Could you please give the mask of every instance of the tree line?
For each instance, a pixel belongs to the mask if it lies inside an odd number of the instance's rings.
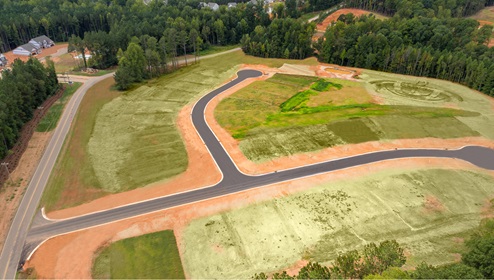
[[[392,16],[396,14],[403,18],[412,18],[418,16],[433,18],[431,17],[438,17],[442,18],[447,17],[464,17],[472,15],[476,13],[487,6],[494,5],[494,0],[413,0],[346,0],[346,6],[378,12],[385,15]]]
[[[299,271],[297,275],[291,276],[285,271],[272,274],[269,279],[494,279],[494,219],[484,219],[472,235],[465,243],[467,251],[462,255],[461,262],[438,266],[433,266],[423,262],[412,271],[401,270],[406,261],[403,248],[394,240],[381,242],[379,245],[372,243],[365,245],[362,251],[354,250],[339,254],[330,267],[324,266],[316,262],[310,262]],[[268,279],[268,275],[264,273],[253,275],[252,279]]]
[[[492,33],[492,26],[484,26],[480,29],[477,21],[469,19],[449,18],[440,19],[434,18],[417,17],[410,19],[393,18],[389,20],[381,21],[372,16],[363,16],[357,19],[350,15],[342,15],[334,25],[330,27],[316,45],[320,61],[330,63],[409,75],[423,76],[442,79],[460,83],[490,95],[494,95],[494,48],[488,48],[487,43]]]
[[[53,63],[49,60],[46,67],[37,59],[31,58],[26,62],[19,60],[15,60],[11,70],[2,72],[2,77],[0,80],[0,158],[6,157],[9,149],[14,146],[19,136],[19,133],[23,125],[31,119],[35,110],[50,96],[56,92],[58,88],[58,82]]]

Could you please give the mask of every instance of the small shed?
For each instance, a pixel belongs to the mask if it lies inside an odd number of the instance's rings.
[[[42,48],[48,48],[54,46],[55,44],[50,38],[44,35],[40,36],[39,36],[30,40],[29,42],[37,48],[39,49]]]
[[[13,54],[18,55],[27,56],[31,55],[35,55],[41,52],[42,51],[34,46],[34,45],[30,43],[26,43],[26,44],[20,46],[13,50]]]
[[[8,62],[6,58],[3,54],[0,54],[0,66],[5,66],[9,63]]]

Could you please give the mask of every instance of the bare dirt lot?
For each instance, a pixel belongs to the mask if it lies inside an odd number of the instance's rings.
[[[28,143],[27,149],[23,154],[16,169],[11,174],[11,179],[6,183],[4,188],[0,190],[0,211],[3,215],[0,215],[0,251],[1,251],[12,220],[30,179],[33,174],[47,144],[53,132],[40,133],[35,131]]]
[[[331,14],[321,23],[316,26],[317,31],[320,32],[325,32],[326,28],[332,24],[332,22],[336,22],[340,15],[352,13],[355,17],[359,17],[363,15],[371,14],[371,12],[363,10],[357,9],[353,9],[347,8],[349,9],[341,9]]]

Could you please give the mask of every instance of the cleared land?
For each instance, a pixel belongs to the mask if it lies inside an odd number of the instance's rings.
[[[492,118],[489,101],[470,90],[465,94],[465,88],[449,83],[446,88],[434,81],[396,75],[384,76],[377,72],[366,72],[363,76],[364,83],[335,79],[321,79],[314,77],[283,75],[277,74],[268,80],[256,82],[242,89],[220,102],[215,111],[215,119],[234,137],[241,141],[240,148],[246,157],[255,162],[261,162],[279,157],[318,150],[337,145],[382,140],[432,137],[439,138],[454,138],[472,136],[478,136],[480,131],[485,137],[491,134],[484,118]]]
[[[486,25],[494,25],[494,6],[490,6],[483,9],[476,14],[470,17],[470,18],[475,19],[479,22],[481,26]],[[488,45],[490,47],[494,47],[494,30],[492,36]]]
[[[72,95],[83,83],[75,82],[71,85],[67,85],[66,89],[61,98],[57,102],[52,105],[47,113],[43,118],[38,125],[36,129],[37,132],[47,132],[53,130],[56,126],[64,109],[65,105],[68,101]]]
[[[355,9],[345,8],[346,9],[341,9],[336,11],[325,18],[321,23],[317,25],[316,29],[320,32],[325,32],[328,26],[329,26],[333,23],[331,22],[336,22],[341,15],[349,14],[350,13],[354,15],[355,17],[359,17],[363,15],[367,15],[372,14],[378,19],[387,19],[388,17],[378,14],[364,10],[359,9]]]
[[[462,240],[478,225],[483,207],[494,192],[494,179],[490,175],[468,171],[435,169],[412,171],[388,171],[357,180],[350,180],[320,186],[298,194],[252,205],[247,207],[193,221],[183,232],[183,258],[185,271],[192,278],[247,278],[260,271],[273,272],[289,267],[301,259],[325,262],[333,260],[339,252],[360,248],[367,242],[377,242],[394,238],[405,247],[409,255],[407,265],[414,266],[425,260],[433,265],[455,261],[458,253],[463,250]]]
[[[184,274],[175,238],[173,231],[168,230],[149,234],[133,238],[124,239],[111,244],[101,250],[95,259],[93,266],[92,273],[93,279],[185,279]]]
[[[183,142],[175,124],[175,120],[181,108],[233,76],[240,64],[263,64],[273,67],[281,67],[284,63],[317,64],[315,59],[300,61],[256,58],[244,55],[241,50],[218,57],[204,60],[195,65],[184,68],[173,73],[151,81],[130,91],[123,93],[111,91],[113,80],[109,79],[95,87],[85,96],[74,125],[56,166],[42,202],[46,206],[48,211],[78,205],[110,193],[121,192],[168,179],[184,171],[187,167],[187,156]],[[82,172],[72,172],[79,169]]]

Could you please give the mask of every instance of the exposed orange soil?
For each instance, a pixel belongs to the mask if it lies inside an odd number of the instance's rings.
[[[345,14],[352,13],[355,17],[359,17],[363,15],[371,14],[371,12],[363,10],[346,8],[347,9],[341,9],[331,14],[327,17],[324,20],[324,21],[316,26],[316,30],[320,32],[325,32],[325,31],[329,25],[330,26],[333,22],[336,22],[340,15]]]
[[[494,23],[490,21],[482,20],[476,20],[479,22],[480,26],[489,25],[494,25]]]
[[[329,73],[340,74],[352,74],[352,72],[351,71],[343,70],[339,68],[326,68],[325,71]]]
[[[34,57],[41,59],[47,56],[50,56],[58,52],[60,49],[69,47],[68,46],[67,42],[63,44],[58,44],[50,48],[44,49],[42,49],[42,52]],[[26,56],[14,55],[12,50],[11,52],[4,53],[5,56],[9,62],[9,65],[14,62],[14,60],[18,58],[22,60],[23,61],[27,61],[29,58],[29,56]]]
[[[187,170],[183,173],[165,182],[156,183],[146,187],[137,189],[122,193],[109,195],[75,207],[56,211],[48,213],[49,218],[60,219],[86,214],[92,212],[116,207],[135,202],[154,198],[201,187],[214,184],[221,179],[221,175],[202,141],[193,126],[190,117],[192,106],[187,104],[180,112],[177,120],[177,124],[184,140],[189,160],[189,164]]]
[[[305,190],[319,184],[369,175],[379,171],[399,168],[405,170],[411,170],[419,168],[438,168],[471,169],[487,172],[458,159],[422,158],[407,158],[409,159],[391,160],[346,169],[289,182],[285,182],[226,196],[161,211],[109,224],[51,239],[41,246],[26,266],[34,266],[40,278],[89,278],[94,254],[102,245],[122,239],[168,229],[174,229],[181,255],[184,249],[182,235],[184,228],[191,220],[236,208]],[[258,174],[346,156],[379,150],[410,147],[422,148],[457,148],[462,146],[475,144],[494,148],[494,142],[478,137],[445,140],[433,139],[396,140],[383,143],[375,142],[343,146],[312,153],[288,157],[256,165],[245,158],[238,148],[238,142],[216,123],[213,114],[214,108],[220,100],[254,81],[249,80],[223,93],[209,104],[206,110],[206,119],[236,163],[244,172]],[[217,180],[205,180],[196,174],[217,174],[216,169],[202,142],[195,131],[189,117],[191,106],[187,106],[180,113],[177,122],[186,144],[190,164],[187,171],[170,182],[128,192],[105,197],[84,205],[70,209],[50,213],[50,217],[63,218],[113,207],[131,202],[166,194],[167,187],[173,186],[174,191],[199,187],[216,182],[220,175],[212,176]],[[249,65],[248,67],[262,70],[266,75],[255,80],[267,79],[278,70],[262,66]],[[488,173],[494,176],[494,171]]]
[[[165,210],[150,214],[97,227],[51,239],[41,246],[25,267],[34,267],[40,278],[90,278],[91,268],[95,252],[103,245],[122,239],[173,228],[176,236],[180,254],[183,254],[184,247],[182,235],[185,228],[192,220],[221,212],[246,206],[250,204],[288,195],[308,189],[315,185],[369,175],[383,170],[394,169],[398,166],[404,170],[411,170],[419,168],[439,168],[472,169],[479,170],[464,162],[452,159],[404,159],[382,162],[370,165],[356,167],[294,181],[276,184],[231,195]],[[298,267],[292,267],[290,273],[296,273]]]
[[[15,170],[10,170],[11,174],[11,181],[6,182],[5,187],[1,190],[0,195],[0,216],[0,251],[1,251],[12,220],[23,196],[22,196],[34,172],[48,142],[52,135],[52,132],[43,133],[35,131],[29,142],[26,150],[21,157],[18,165]]]

